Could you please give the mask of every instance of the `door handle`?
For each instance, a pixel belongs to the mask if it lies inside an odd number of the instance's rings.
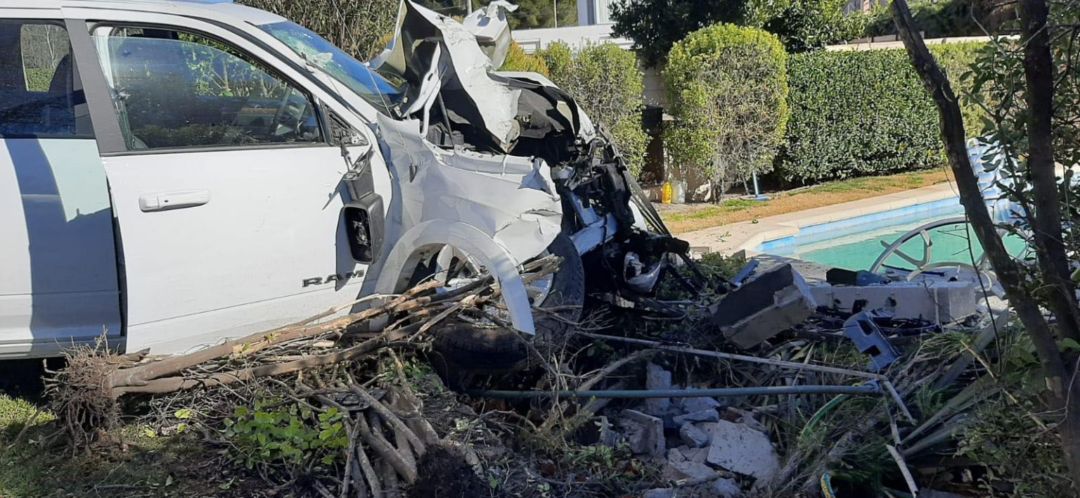
[[[149,194],[145,194],[139,197],[139,204],[141,211],[145,212],[170,210],[200,206],[208,203],[210,199],[210,194],[208,190],[193,190],[189,191],[166,192]]]

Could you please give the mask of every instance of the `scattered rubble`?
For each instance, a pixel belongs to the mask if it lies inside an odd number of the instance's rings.
[[[622,410],[622,417],[619,422],[631,450],[635,454],[645,454],[655,456],[664,455],[666,448],[666,442],[664,434],[664,425],[661,419],[636,410]]]
[[[816,310],[817,305],[803,277],[788,264],[782,264],[752,277],[711,308],[712,324],[719,328],[725,338],[740,348],[750,348],[780,333],[806,321]]]
[[[707,462],[737,473],[753,477],[760,483],[767,483],[776,475],[780,468],[779,458],[768,435],[745,425],[722,420],[718,422],[707,424],[706,429],[711,435]]]
[[[499,427],[521,427],[526,418],[539,440],[568,445],[592,445],[612,456],[605,465],[627,466],[593,471],[639,476],[641,484],[625,493],[645,497],[713,496],[738,497],[765,487],[779,496],[816,492],[823,477],[869,434],[889,437],[897,463],[906,461],[944,444],[964,426],[964,410],[993,391],[972,384],[935,412],[911,414],[918,380],[944,390],[969,377],[968,365],[982,365],[973,358],[993,343],[985,327],[963,329],[977,338],[970,352],[955,347],[936,357],[932,354],[908,355],[913,338],[924,345],[942,335],[948,322],[929,325],[924,313],[933,308],[936,319],[976,323],[961,292],[974,290],[969,283],[928,284],[935,292],[915,294],[909,282],[886,282],[856,274],[848,280],[858,285],[809,284],[791,265],[783,264],[755,273],[753,264],[740,285],[732,287],[697,317],[697,337],[631,333],[618,336],[589,331],[572,332],[567,341],[583,350],[602,344],[607,349],[579,367],[564,356],[557,358],[559,367],[543,370],[535,388],[507,391],[510,376],[488,378],[485,390],[467,391],[479,408],[482,397],[503,398],[495,411],[478,415],[485,407],[453,421],[454,430],[427,431],[422,417],[400,415],[410,395],[396,384],[369,391],[340,375],[360,376],[372,354],[419,338],[441,320],[475,320],[498,290],[491,282],[448,296],[422,288],[359,317],[404,316],[381,333],[356,332],[354,321],[329,322],[253,336],[202,362],[108,357],[107,386],[122,396],[179,391],[181,399],[210,391],[228,385],[274,387],[265,377],[276,377],[291,390],[282,392],[318,407],[341,407],[348,411],[348,428],[360,436],[349,456],[361,465],[344,473],[348,486],[402,486],[422,480],[417,466],[428,448],[441,455],[446,448],[460,461],[446,467],[474,469],[477,479],[510,479],[487,464],[489,458],[524,458],[503,446],[482,454],[469,439],[454,441],[448,436],[465,424],[485,425],[487,417],[500,418]],[[521,465],[520,482],[553,482],[557,472],[577,472],[563,479],[568,487],[591,485],[580,460],[564,465],[543,460]],[[834,355],[847,361],[840,364],[818,351],[862,352],[863,356]],[[919,318],[899,319],[890,313],[901,308]],[[855,299],[845,311],[835,306],[849,297]],[[806,446],[808,435],[821,434],[822,440]],[[918,496],[948,496],[923,489]],[[875,398],[859,404],[850,401],[867,395]],[[327,359],[311,370],[305,367],[320,358]],[[299,378],[277,375],[282,367]],[[342,482],[339,474],[323,482]]]

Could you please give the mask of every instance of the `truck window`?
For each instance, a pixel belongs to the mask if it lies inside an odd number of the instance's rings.
[[[262,145],[320,143],[323,139],[313,100],[297,87],[242,52],[218,40],[191,33],[162,29],[127,27],[98,28],[93,31],[99,57],[112,92],[121,127],[129,150],[206,147],[237,147]]]
[[[84,95],[74,70],[68,34],[61,24],[44,21],[18,20],[0,20],[0,136],[7,138],[86,138],[92,136]]]

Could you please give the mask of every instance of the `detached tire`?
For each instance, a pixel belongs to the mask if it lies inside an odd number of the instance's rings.
[[[443,376],[453,388],[461,383],[462,375],[469,373],[492,373],[508,371],[523,367],[529,358],[528,339],[514,330],[498,327],[484,327],[467,324],[456,324],[439,332],[433,344],[438,363],[437,369],[446,372]],[[534,313],[534,322],[538,340],[545,344],[563,335],[573,323],[580,318],[582,305],[585,299],[585,277],[583,264],[574,244],[567,235],[561,234],[548,247],[547,253],[563,258],[560,267],[553,275],[548,293],[537,307],[552,311]]]

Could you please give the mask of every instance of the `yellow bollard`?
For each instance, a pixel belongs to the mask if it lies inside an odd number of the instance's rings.
[[[673,196],[673,188],[671,182],[667,181],[662,185],[661,194],[661,204],[671,204]]]

